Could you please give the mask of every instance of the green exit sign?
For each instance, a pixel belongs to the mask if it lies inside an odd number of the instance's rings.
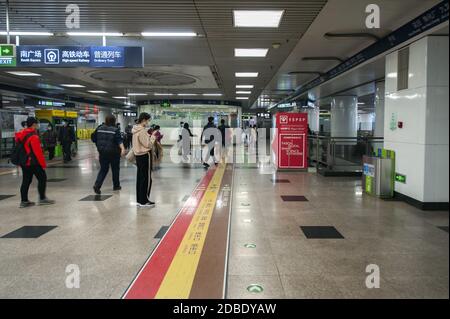
[[[396,173],[395,178],[396,181],[401,183],[406,184],[406,176],[398,173]]]
[[[0,57],[15,57],[15,45],[5,44],[1,44],[0,47]]]
[[[160,105],[160,107],[165,108],[169,108],[171,107],[171,103],[168,101],[163,101]]]

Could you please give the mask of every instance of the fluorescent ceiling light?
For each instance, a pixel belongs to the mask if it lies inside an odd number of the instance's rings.
[[[123,36],[123,33],[107,32],[67,32],[67,35],[72,36],[96,36],[103,37],[101,36],[115,37],[119,37]]]
[[[173,96],[173,93],[154,93],[155,96]]]
[[[197,94],[191,93],[180,93],[176,95],[180,96],[197,96]]]
[[[388,73],[387,76],[389,78],[397,78],[397,73],[395,72],[391,72],[393,73]]]
[[[128,99],[128,97],[122,96],[116,96],[112,98],[116,99]]]
[[[54,34],[55,33],[47,32],[40,32],[26,31],[20,32],[22,31],[11,31],[9,34],[12,36],[49,36],[53,36]],[[0,35],[7,35],[7,33],[6,31],[2,31],[1,30]]]
[[[61,84],[61,86],[71,88],[84,88],[85,86],[77,84]]]
[[[284,13],[284,10],[233,10],[234,18],[234,27],[257,27],[278,28],[280,24],[282,17]]]
[[[250,98],[248,97],[236,97],[237,100],[247,100]]]
[[[7,73],[18,76],[41,76],[41,74],[33,73],[34,72],[22,71],[9,71],[5,72]]]
[[[361,105],[365,105],[365,103],[363,102],[359,102],[356,104]]]
[[[253,89],[254,87],[254,85],[236,85],[236,89]]]
[[[96,94],[104,94],[108,93],[106,91],[98,90],[89,90],[88,92]]]
[[[236,94],[251,94],[251,91],[236,91]]]
[[[236,72],[235,75],[237,77],[258,77],[259,73],[257,72]]]
[[[145,96],[148,94],[144,93],[128,93],[128,96]]]
[[[235,57],[266,57],[269,49],[243,49],[235,48]]]
[[[198,34],[193,32],[142,32],[141,35],[145,37],[194,37],[198,36]]]
[[[222,94],[220,93],[204,93],[203,96],[222,96]]]

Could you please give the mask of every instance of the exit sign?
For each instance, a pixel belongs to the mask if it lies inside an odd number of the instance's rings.
[[[15,51],[16,53],[15,46],[16,45],[10,44],[1,44],[0,47],[0,56],[3,57],[15,57]]]
[[[395,181],[405,184],[406,184],[406,176],[398,173],[396,173],[395,176]]]
[[[16,65],[16,49],[15,45],[11,44],[0,44],[0,67],[15,67]]]

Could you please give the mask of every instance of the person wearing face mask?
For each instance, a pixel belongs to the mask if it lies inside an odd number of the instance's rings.
[[[22,144],[24,155],[24,161],[19,164],[22,170],[22,184],[20,189],[21,199],[20,208],[24,208],[34,206],[34,202],[29,201],[28,194],[29,188],[32,182],[33,176],[37,177],[38,183],[39,200],[38,205],[50,205],[55,203],[55,201],[51,200],[46,197],[46,190],[47,176],[45,170],[47,166],[37,130],[38,126],[38,122],[36,118],[32,117],[29,117],[26,122],[26,128],[15,134],[15,144]]]
[[[137,206],[145,208],[155,206],[154,202],[150,201],[150,195],[152,183],[151,172],[152,160],[152,156],[151,152],[156,139],[154,134],[150,135],[148,133],[148,126],[151,119],[150,114],[144,112],[140,114],[137,124],[132,129],[133,136],[132,141],[132,150],[136,158],[137,174],[136,188]]]
[[[53,129],[52,125],[50,123],[47,127],[47,129],[43,134],[43,141],[44,147],[48,152],[49,160],[53,159],[55,155],[55,149],[57,142],[57,135]]]

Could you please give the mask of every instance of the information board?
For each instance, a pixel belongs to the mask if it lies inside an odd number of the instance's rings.
[[[281,169],[308,169],[307,152],[307,146],[308,120],[307,113],[276,113],[276,126],[277,130],[276,143],[276,151],[277,167]]]

